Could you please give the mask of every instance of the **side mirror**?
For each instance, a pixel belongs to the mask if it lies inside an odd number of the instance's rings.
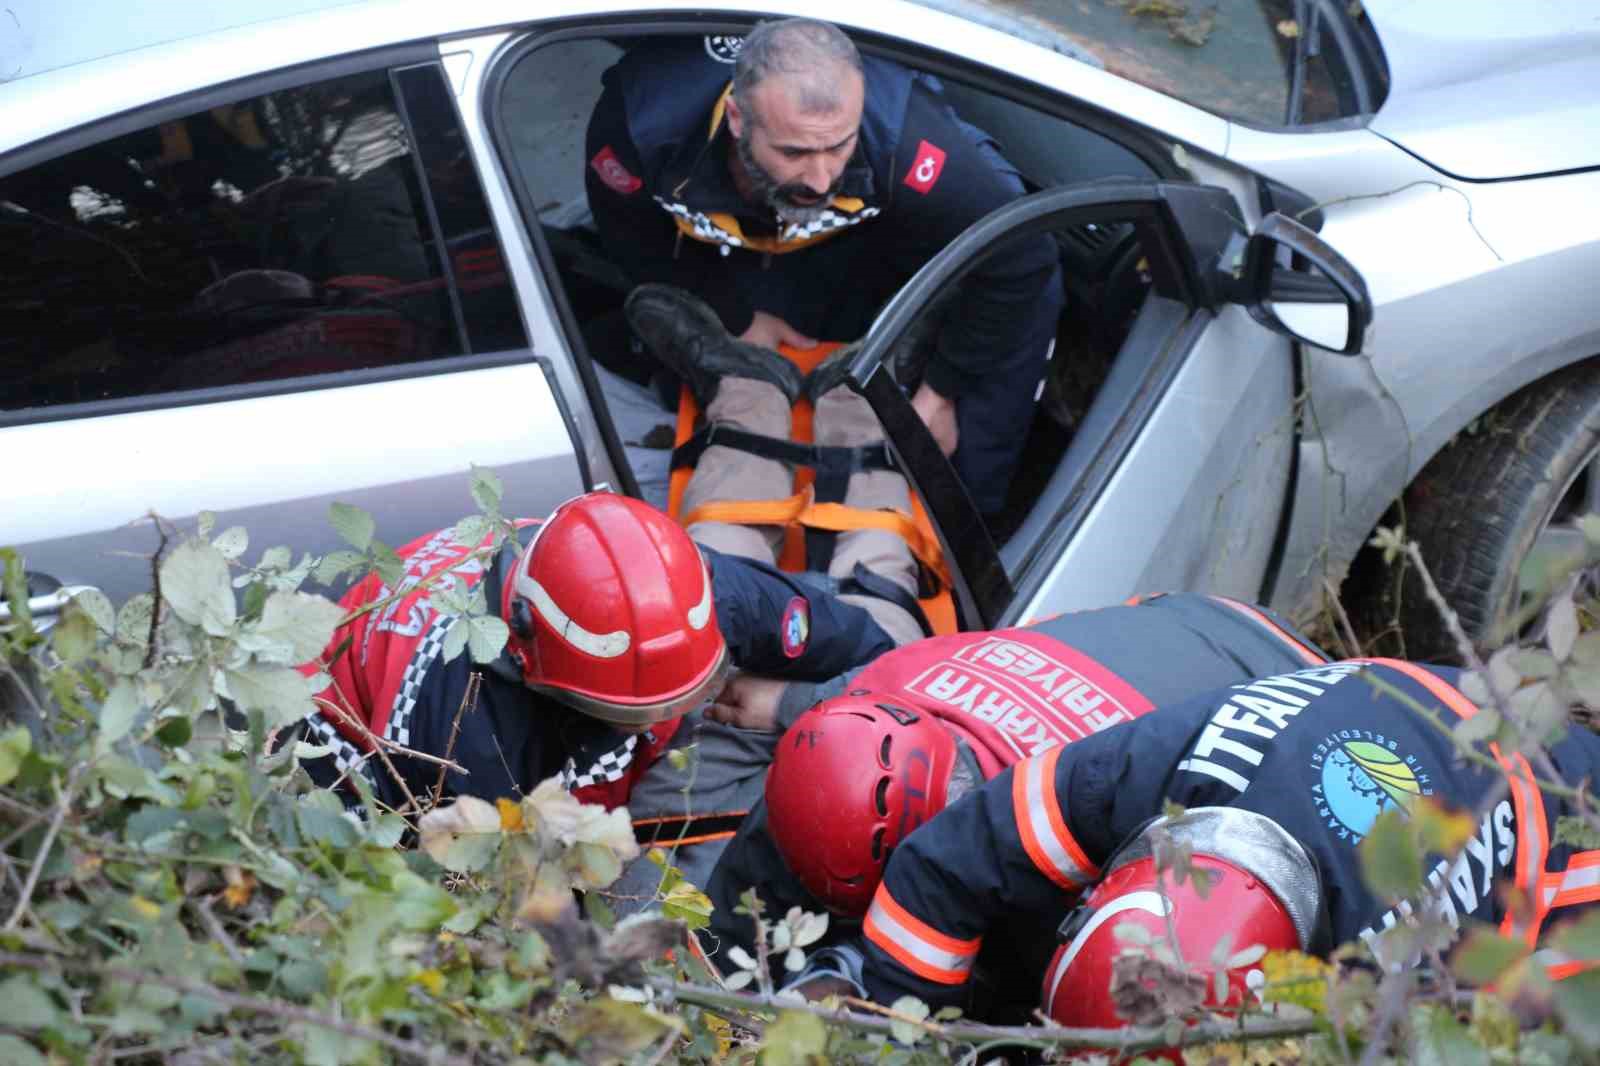
[[[1372,317],[1372,304],[1363,278],[1349,262],[1308,227],[1276,211],[1266,216],[1247,241],[1242,276],[1246,307],[1256,322],[1326,350],[1349,354],[1359,353]]]

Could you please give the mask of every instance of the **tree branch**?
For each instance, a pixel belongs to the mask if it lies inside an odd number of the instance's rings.
[[[68,974],[105,978],[135,984],[152,984],[211,999],[229,1008],[312,1025],[360,1039],[370,1040],[393,1050],[431,1062],[450,1062],[453,1054],[445,1047],[432,1047],[396,1037],[382,1030],[358,1023],[347,1021],[284,1001],[229,992],[207,983],[141,969],[83,963],[61,958],[45,958],[11,952],[0,952],[0,967],[16,967],[37,972]]]

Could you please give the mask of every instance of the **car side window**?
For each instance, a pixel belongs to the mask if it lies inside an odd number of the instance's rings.
[[[464,147],[447,143],[454,112],[429,107],[425,78],[440,79],[429,67],[410,75],[422,132],[414,137],[387,70],[349,75],[208,109],[114,138],[0,179],[0,244],[8,249],[0,273],[0,410],[59,407],[397,365],[469,351],[451,271],[505,284],[499,254]],[[450,189],[453,170],[464,193],[441,201],[442,242],[422,184],[425,167],[430,185]],[[473,344],[514,344],[522,328],[514,313],[500,317],[499,336],[473,334]]]

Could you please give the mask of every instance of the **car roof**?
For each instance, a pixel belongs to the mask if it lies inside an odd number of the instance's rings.
[[[1498,0],[1475,0],[1449,5],[1419,4],[1412,0],[1367,0],[1366,8],[1381,41],[1390,72],[1391,92],[1369,127],[1447,174],[1473,180],[1490,180],[1600,166],[1600,94],[1595,91],[1596,72],[1600,70],[1600,18],[1593,0],[1543,0],[1535,4],[1513,4]]]

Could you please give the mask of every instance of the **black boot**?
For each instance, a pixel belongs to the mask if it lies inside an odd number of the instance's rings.
[[[713,309],[681,288],[662,284],[646,284],[635,287],[627,298],[625,309],[630,325],[651,352],[686,382],[700,407],[706,408],[715,397],[721,378],[732,376],[764,381],[776,385],[792,405],[800,393],[803,379],[798,368],[773,350],[738,340],[727,333]]]

